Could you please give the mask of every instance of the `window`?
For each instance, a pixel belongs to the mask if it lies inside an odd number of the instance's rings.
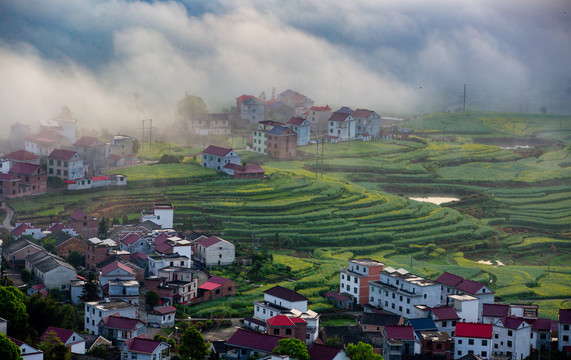
[[[474,345],[474,339],[469,339],[468,342],[469,345]]]
[[[507,345],[508,347],[512,347],[512,341],[507,341]]]
[[[458,344],[462,344],[462,339],[459,339],[458,342]]]
[[[357,284],[358,282],[358,278],[355,277],[354,279],[354,283]]]
[[[513,334],[512,330],[508,330],[508,336],[512,336]]]
[[[447,325],[447,321],[442,321],[442,327],[446,327]]]
[[[494,338],[497,339],[499,338],[499,336],[496,332],[496,334],[494,334]]]
[[[459,356],[463,355],[462,354],[462,351],[458,351],[457,354]]]
[[[487,340],[483,339],[485,340],[480,341],[482,342],[482,346],[487,346]]]
[[[344,274],[341,274],[341,279],[344,280],[345,278]]]
[[[563,341],[565,342],[569,341],[569,336],[568,335],[564,335],[563,337]]]
[[[570,325],[566,324],[563,326],[563,330],[568,331],[569,330],[569,326]]]
[[[388,301],[385,301],[385,307],[388,307]]]
[[[274,335],[279,335],[279,329],[274,329],[273,332]]]
[[[481,356],[485,358],[486,356],[487,358],[487,352],[486,351],[482,351],[481,354]]]
[[[399,306],[399,312],[402,312],[402,306]]]
[[[286,329],[286,335],[291,335],[292,332],[291,329]]]
[[[348,284],[347,287],[347,291],[351,291],[351,288]]]

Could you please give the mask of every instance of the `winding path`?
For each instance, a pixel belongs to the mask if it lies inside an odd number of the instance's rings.
[[[6,203],[6,208],[5,206],[6,211],[6,215],[2,223],[2,227],[8,230],[8,231],[12,230],[11,222],[15,214],[11,206]]]

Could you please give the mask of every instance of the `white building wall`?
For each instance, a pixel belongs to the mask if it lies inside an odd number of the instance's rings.
[[[351,295],[358,300],[360,297],[360,284],[359,277],[350,274],[342,271],[340,278],[340,293],[346,293]],[[350,269],[352,269],[352,265],[350,262]]]
[[[59,266],[44,274],[39,276],[47,289],[57,288],[61,291],[66,291],[71,289],[71,281],[77,279],[77,273],[72,269],[63,266]]]
[[[173,249],[173,253],[177,253],[180,255],[188,257],[188,261],[185,262],[185,267],[190,268],[192,267],[192,249],[190,245],[186,245],[182,246],[174,246]]]
[[[204,261],[206,266],[214,266],[219,265],[221,266],[230,265],[234,262],[235,258],[235,248],[233,244],[225,242],[219,242],[208,247],[204,251]]]
[[[266,301],[277,305],[283,307],[290,309],[295,309],[303,313],[303,312],[307,312],[307,301],[297,301],[293,302],[276,297],[268,294],[264,294],[264,300]]]
[[[91,334],[100,335],[99,332],[98,325],[102,318],[113,314],[117,314],[120,316],[136,319],[138,318],[138,307],[133,306],[119,309],[115,309],[101,310],[94,306],[101,302],[92,302],[90,303],[85,303],[85,312],[84,323],[86,331]]]
[[[454,359],[458,359],[468,354],[471,350],[475,356],[479,356],[485,359],[490,359],[492,352],[492,343],[491,339],[468,338],[464,337],[454,337],[455,345],[454,355]]]
[[[506,355],[511,354],[513,360],[522,360],[530,355],[531,327],[526,323],[522,323],[522,326],[516,330],[504,328],[499,319],[498,322],[494,325],[493,354],[496,355]]]
[[[254,317],[262,320],[266,320],[274,316],[279,315],[279,311],[275,309],[272,307],[265,306],[262,304],[258,303],[254,305]]]
[[[567,324],[559,323],[558,329],[559,329],[558,347],[559,351],[562,351],[563,347],[567,346],[571,346],[571,324]]]
[[[163,229],[172,229],[173,225],[174,209],[160,209],[155,208],[154,213],[157,219],[159,226],[160,224]]]

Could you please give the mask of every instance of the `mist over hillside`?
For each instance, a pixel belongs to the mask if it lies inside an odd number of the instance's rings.
[[[390,2],[384,1],[263,1],[156,2],[152,1],[36,1],[0,3],[0,124],[4,127],[16,122],[35,124],[40,119],[56,115],[63,104],[69,106],[83,126],[121,126],[134,129],[144,117],[170,122],[175,118],[176,104],[187,92],[203,97],[212,112],[233,105],[236,97],[244,93],[256,95],[293,88],[309,96],[318,103],[370,108],[382,113],[422,113],[447,109],[462,102],[463,86],[467,83],[467,104],[480,109],[528,112],[571,113],[571,71],[567,61],[571,56],[571,9],[568,3],[555,0],[527,3],[513,0],[456,2],[451,0]]]

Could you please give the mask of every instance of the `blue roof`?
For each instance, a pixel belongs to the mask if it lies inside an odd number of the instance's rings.
[[[348,114],[351,114],[355,111],[348,107],[341,107],[341,108],[336,111],[336,112]]]
[[[274,135],[281,135],[290,128],[281,126],[276,126],[270,130],[267,134]]]
[[[437,328],[432,318],[419,318],[417,319],[411,319],[409,320],[410,324],[413,328],[414,331],[437,331]]]

